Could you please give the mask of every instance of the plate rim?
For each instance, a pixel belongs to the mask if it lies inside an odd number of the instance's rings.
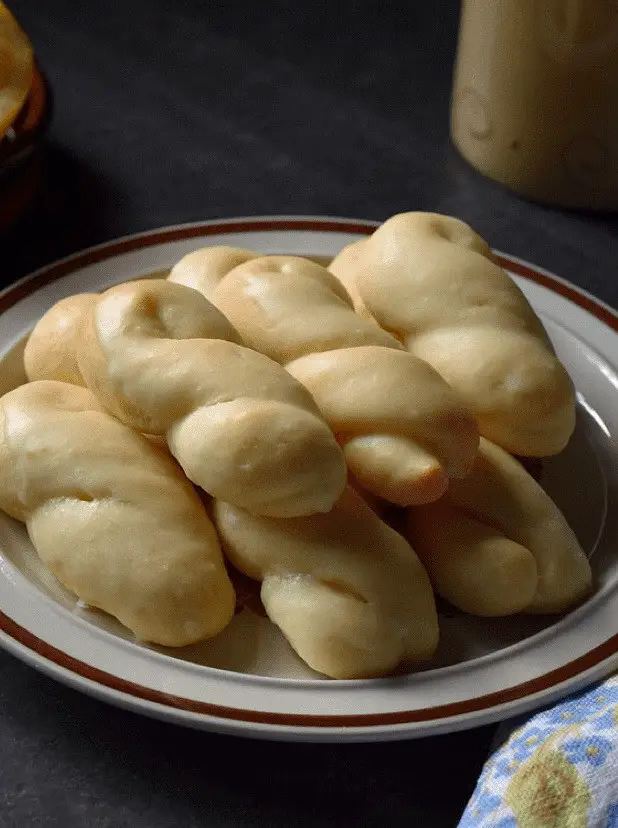
[[[343,732],[369,738],[387,729],[391,738],[409,738],[419,734],[415,728],[454,730],[489,722],[502,716],[505,705],[517,704],[517,713],[536,705],[540,694],[544,700],[560,692],[565,683],[590,682],[604,673],[618,654],[618,632],[579,657],[533,679],[478,697],[409,711],[324,715],[253,710],[249,708],[233,708],[167,694],[113,675],[77,659],[49,644],[0,611],[0,644],[23,660],[59,680],[104,699],[127,707],[184,724],[250,735],[246,730],[252,728],[257,736],[308,738],[322,732],[324,739]],[[44,266],[0,291],[0,315],[43,286],[83,267],[139,249],[195,238],[239,232],[299,231],[344,233],[361,236],[370,234],[381,222],[325,216],[275,215],[217,219],[160,227],[116,238],[82,250]],[[618,311],[586,291],[546,270],[523,259],[494,250],[498,262],[510,271],[554,292],[580,307],[618,334]],[[403,733],[398,727],[408,725]]]

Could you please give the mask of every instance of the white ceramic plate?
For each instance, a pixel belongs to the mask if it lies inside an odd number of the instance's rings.
[[[504,255],[503,264],[512,273],[543,320],[578,389],[579,409],[577,432],[564,454],[545,465],[542,483],[565,512],[591,558],[598,589],[586,604],[563,618],[473,619],[444,607],[441,613],[441,646],[436,660],[421,673],[376,680],[332,681],[318,676],[302,664],[272,624],[245,607],[216,640],[176,652],[139,645],[110,617],[84,609],[42,568],[22,526],[0,513],[0,644],[31,665],[89,694],[145,714],[191,726],[249,736],[304,740],[371,740],[413,737],[471,727],[506,718],[549,702],[606,674],[618,666],[618,315],[608,307],[547,272]],[[262,218],[213,222],[170,228],[118,240],[66,259],[25,279],[0,294],[0,394],[24,381],[21,357],[25,335],[47,308],[62,297],[165,270],[185,254],[204,245],[229,244],[267,252],[332,257],[345,245],[372,231],[373,223],[319,218]]]

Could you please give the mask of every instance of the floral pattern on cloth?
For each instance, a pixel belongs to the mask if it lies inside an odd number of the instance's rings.
[[[457,828],[618,828],[618,674],[611,678],[536,714],[514,730],[506,742],[495,751],[485,764],[475,790]]]

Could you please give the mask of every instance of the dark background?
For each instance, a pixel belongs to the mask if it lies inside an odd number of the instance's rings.
[[[461,160],[448,141],[448,107],[459,3],[354,4],[260,3],[141,0],[86,2],[82,0],[13,0],[9,3],[29,34],[54,91],[55,113],[47,145],[43,183],[30,214],[0,240],[3,284],[55,258],[118,235],[183,221],[258,214],[324,214],[381,220],[400,210],[419,209],[451,213],[469,222],[496,247],[548,268],[618,305],[618,222],[615,217],[564,212],[527,203],[479,176]],[[259,743],[186,731],[108,707],[58,685],[0,652],[0,825],[18,828],[250,826],[455,826],[485,757],[492,728],[405,744],[322,746]]]

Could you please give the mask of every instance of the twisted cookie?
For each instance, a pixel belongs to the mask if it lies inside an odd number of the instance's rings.
[[[133,428],[148,434],[165,435],[170,450],[190,479],[208,492],[257,513],[278,516],[296,516],[329,510],[345,486],[346,470],[344,456],[309,393],[275,362],[240,345],[236,331],[218,310],[194,290],[162,280],[141,280],[113,287],[100,296],[80,323],[78,363],[83,379],[107,409]]]
[[[309,390],[343,446],[348,467],[364,488],[394,503],[405,505],[433,501],[444,493],[450,476],[461,477],[470,469],[479,437],[472,417],[434,369],[404,351],[398,341],[371,321],[355,315],[349,296],[337,280],[322,267],[307,260],[289,256],[249,257],[250,253],[229,248],[207,248],[187,256],[173,268],[169,280],[198,288],[229,318],[248,345],[283,364]]]
[[[403,538],[379,519],[349,486],[329,514],[283,520],[254,516],[220,500],[214,503],[214,519],[227,554],[236,567],[251,578],[262,582],[261,597],[268,615],[280,628],[298,654],[314,669],[334,678],[356,678],[386,674],[397,667],[431,657],[438,643],[438,624],[433,594],[427,575],[414,552]]]
[[[437,592],[457,607],[472,614],[490,616],[506,615],[524,610],[533,613],[556,613],[570,608],[585,598],[592,588],[592,576],[589,563],[566,519],[541,487],[516,460],[497,446],[483,439],[472,472],[463,480],[453,481],[446,496],[437,503],[408,510],[406,534],[427,569]]]
[[[105,413],[89,390],[59,382],[37,381],[22,386],[0,398],[0,507],[25,525],[40,558],[64,586],[88,604],[114,615],[140,639],[168,646],[182,646],[214,635],[227,625],[234,611],[234,592],[227,575],[215,531],[194,491],[175,464],[143,438]]]
[[[95,303],[97,294],[91,293],[74,295],[59,301],[40,319],[28,338],[24,353],[24,366],[28,380],[54,380],[82,386],[85,384],[77,363],[77,356],[79,329],[82,319]]]
[[[573,432],[575,419],[574,390],[566,371],[556,357],[541,323],[520,290],[496,262],[486,242],[464,223],[451,217],[422,213],[406,213],[390,218],[370,237],[343,250],[328,269],[356,293],[358,310],[370,315],[407,345],[409,351],[432,365],[462,397],[475,414],[481,434],[515,455],[540,456],[561,452]]]

